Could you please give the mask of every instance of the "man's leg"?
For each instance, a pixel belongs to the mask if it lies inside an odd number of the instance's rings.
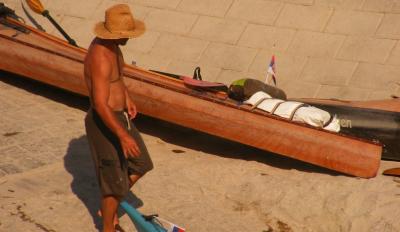
[[[110,230],[114,232],[115,226],[120,223],[119,222],[117,211],[119,205],[119,201],[114,197],[110,196],[106,197],[104,197],[102,201],[102,209],[100,213],[99,211],[99,216],[103,218],[103,225],[104,229],[103,230],[104,232],[109,231],[109,230],[106,230],[106,223],[108,223],[107,225],[114,230]],[[130,175],[129,178],[129,186],[130,188],[143,176],[139,175]],[[104,213],[105,210],[111,213],[111,209],[112,207],[116,207],[115,208],[113,212],[113,217],[109,216],[107,219]],[[117,201],[114,203],[112,199],[113,199]],[[114,206],[109,206],[111,204]],[[111,199],[107,199],[109,198],[113,198]]]
[[[134,175],[130,175],[129,178],[130,182],[129,185],[130,183],[129,187],[131,188],[142,176],[143,175],[132,174]]]
[[[103,232],[115,232],[114,225],[114,220],[117,210],[119,203],[118,199],[113,196],[106,196],[102,198],[102,202],[101,211],[103,222]]]

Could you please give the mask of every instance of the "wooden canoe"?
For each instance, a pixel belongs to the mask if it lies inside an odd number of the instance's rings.
[[[214,135],[276,153],[350,175],[368,178],[374,177],[377,173],[381,159],[382,147],[380,143],[357,138],[339,133],[334,133],[302,124],[289,121],[258,110],[252,111],[250,107],[243,105],[239,105],[234,101],[226,98],[226,95],[187,88],[182,81],[126,64],[124,68],[125,81],[129,92],[137,105],[138,111],[147,115]],[[88,95],[83,78],[83,60],[86,53],[85,49],[74,47],[59,39],[11,19],[7,17],[6,22],[14,27],[22,27],[30,32],[22,33],[9,25],[0,24],[0,69],[17,74],[82,95]]]

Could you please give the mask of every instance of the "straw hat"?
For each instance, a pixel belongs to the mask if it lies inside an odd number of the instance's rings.
[[[134,18],[130,10],[128,5],[124,4],[118,4],[113,6],[106,10],[105,15],[105,22],[101,22],[97,23],[94,29],[94,33],[100,38],[105,39],[113,39],[132,38],[137,37],[144,33],[145,29],[145,26],[143,22],[135,19]]]

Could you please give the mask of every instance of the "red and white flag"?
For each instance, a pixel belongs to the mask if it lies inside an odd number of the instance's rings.
[[[185,232],[185,229],[166,220],[162,218],[158,217],[156,217],[157,221],[161,224],[164,229],[166,229],[166,231],[164,232]]]
[[[269,76],[271,76],[271,78],[275,86],[276,86],[276,70],[275,57],[273,54],[270,62],[270,63],[268,67],[266,81],[264,82],[268,83]]]

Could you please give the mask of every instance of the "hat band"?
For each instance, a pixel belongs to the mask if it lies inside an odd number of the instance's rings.
[[[128,33],[135,30],[135,27],[132,27],[128,29],[122,30],[112,30],[107,27],[107,23],[104,23],[104,27],[108,32],[112,33],[116,34],[114,33],[121,34]]]

